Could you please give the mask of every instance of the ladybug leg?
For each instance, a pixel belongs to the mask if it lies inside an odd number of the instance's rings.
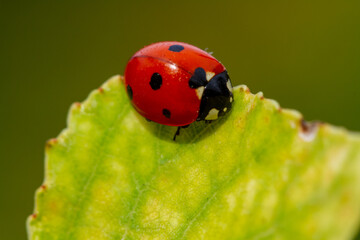
[[[174,141],[176,140],[176,136],[180,135],[180,129],[182,128],[186,128],[190,126],[190,124],[187,125],[178,127],[176,132],[173,138],[173,142]]]
[[[176,139],[176,135],[177,137],[180,133],[180,131],[181,127],[178,127],[176,132],[173,138],[173,141],[177,140]]]

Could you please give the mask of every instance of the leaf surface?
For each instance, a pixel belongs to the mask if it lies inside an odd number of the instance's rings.
[[[35,212],[28,219],[29,238],[38,240],[65,239],[290,239],[351,239],[359,223],[360,211],[360,135],[322,123],[309,123],[302,120],[302,116],[297,111],[281,109],[275,101],[263,98],[261,93],[254,95],[244,86],[234,88],[234,107],[227,116],[210,124],[198,121],[182,131],[175,141],[171,141],[177,128],[148,122],[136,113],[129,102],[120,76],[115,76],[107,81],[101,88],[92,92],[85,102],[73,104],[69,113],[68,126],[57,138],[49,141],[46,146],[46,164],[44,184],[37,190]]]

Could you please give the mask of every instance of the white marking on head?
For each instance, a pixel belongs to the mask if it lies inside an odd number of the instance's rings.
[[[223,112],[226,112],[227,110],[226,106],[223,110]]]
[[[209,112],[207,116],[206,115],[205,120],[216,120],[218,117],[219,110],[218,110],[214,108],[212,108]]]
[[[233,102],[233,97],[230,97],[230,103]]]
[[[204,90],[204,86],[201,86],[196,89],[196,93],[199,99],[201,100]]]
[[[227,82],[227,87],[231,93],[232,91],[233,93],[233,88],[229,79]]]
[[[215,74],[214,72],[206,72],[206,77],[207,81],[210,81]]]

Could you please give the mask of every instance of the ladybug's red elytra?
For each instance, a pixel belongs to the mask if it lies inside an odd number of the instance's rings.
[[[130,98],[134,107],[141,115],[147,119],[161,124],[173,126],[186,126],[194,122],[203,120],[208,121],[215,120],[230,110],[233,101],[232,86],[229,76],[224,66],[210,54],[192,45],[180,42],[170,41],[166,42],[161,42],[152,44],[141,49],[132,56],[127,65],[125,71],[125,84],[129,98]]]

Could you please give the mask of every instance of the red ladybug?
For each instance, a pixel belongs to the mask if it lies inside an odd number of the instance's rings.
[[[205,120],[210,121],[215,120],[230,110],[233,101],[232,86],[229,76],[224,66],[210,54],[192,45],[180,42],[159,42],[147,46],[140,50],[132,56],[127,65],[125,71],[125,84],[129,98],[131,99],[133,105],[138,112],[147,119],[161,124],[173,126],[186,126],[195,121]]]

